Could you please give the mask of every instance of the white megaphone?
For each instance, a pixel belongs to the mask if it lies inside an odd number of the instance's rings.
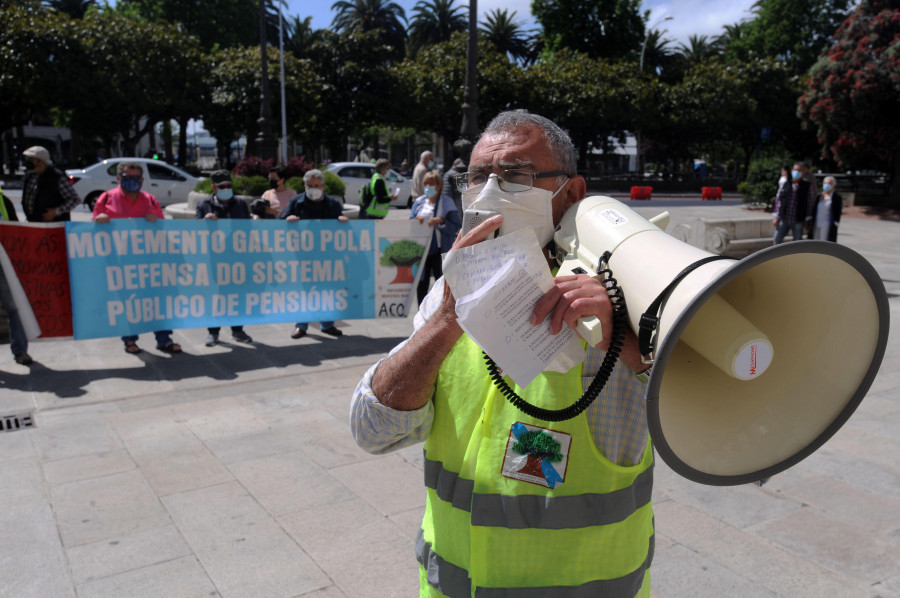
[[[888,297],[876,270],[856,252],[835,243],[816,241],[793,242],[766,248],[739,261],[724,259],[679,241],[620,202],[608,197],[587,197],[566,212],[555,235],[561,266],[559,275],[581,271],[598,273],[603,254],[626,300],[629,322],[653,363],[647,390],[648,425],[656,451],[673,470],[692,481],[714,485],[731,485],[759,481],[793,466],[819,448],[848,420],[870,387],[884,357],[889,327]],[[589,321],[578,329],[594,345],[603,336]]]

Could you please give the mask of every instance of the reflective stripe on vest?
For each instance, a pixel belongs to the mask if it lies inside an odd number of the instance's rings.
[[[379,203],[376,195],[375,194],[375,182],[379,179],[383,180],[386,191],[388,191],[387,184],[384,180],[382,175],[376,172],[370,181],[370,191],[373,197],[372,203],[367,207],[366,212],[368,215],[378,218],[382,218],[388,215],[390,203],[390,196],[388,193],[388,201],[385,203]]]
[[[607,598],[648,597],[654,533],[651,501],[654,454],[649,439],[641,463],[623,467],[610,462],[596,447],[585,414],[566,422],[550,423],[532,419],[508,403],[487,377],[480,349],[464,334],[447,356],[439,371],[434,399],[434,419],[425,447],[424,471],[427,499],[418,551],[421,596],[482,597],[486,598],[562,596],[576,598],[601,595]],[[567,445],[555,476],[536,480],[534,470],[515,464],[523,454],[513,447],[523,425],[546,430]],[[525,389],[515,387],[516,392],[535,404],[546,407],[582,393],[581,366],[564,374],[544,372]]]
[[[563,587],[559,586],[523,588],[478,588],[475,593],[475,598],[595,598],[599,596],[633,596],[641,587],[650,568],[655,550],[655,536],[651,536],[647,559],[642,566],[626,576],[610,580],[595,580],[579,586]],[[416,556],[422,568],[427,582],[443,595],[452,598],[470,598],[472,594],[471,582],[467,571],[442,559],[424,539],[423,531],[420,530],[415,544]]]
[[[444,469],[441,462],[430,460],[426,456],[424,463],[425,486],[434,490],[439,498],[450,503],[456,508],[471,512],[472,525],[503,527],[513,529],[565,529],[609,524],[622,521],[638,509],[650,503],[652,495],[653,469],[652,465],[636,477],[633,485],[610,493],[595,493],[556,497],[526,495],[474,494],[474,481],[460,478],[459,474]]]

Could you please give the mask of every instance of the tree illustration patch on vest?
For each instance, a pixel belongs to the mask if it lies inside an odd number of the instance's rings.
[[[517,422],[512,424],[501,472],[503,476],[551,488],[565,481],[571,438],[568,434]]]

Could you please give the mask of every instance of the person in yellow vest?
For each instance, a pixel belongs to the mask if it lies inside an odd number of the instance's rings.
[[[373,198],[371,202],[365,209],[366,217],[373,219],[383,219],[389,211],[390,203],[396,199],[396,193],[390,193],[387,183],[384,177],[390,167],[390,162],[386,159],[378,159],[375,164],[375,172],[372,177],[369,184],[371,195]]]
[[[426,509],[416,546],[422,597],[520,596],[560,596],[649,597],[654,528],[651,502],[653,459],[644,404],[646,373],[634,334],[628,331],[618,360],[602,392],[583,412],[567,421],[549,422],[522,413],[492,384],[481,351],[457,324],[452,291],[439,279],[415,316],[413,335],[368,370],[353,393],[350,428],[359,447],[378,455],[424,441]],[[538,115],[515,111],[501,113],[490,123],[475,146],[466,172],[457,176],[465,208],[489,208],[500,213],[458,238],[454,248],[477,244],[505,224],[503,233],[532,228],[546,249],[564,213],[587,195],[585,179],[575,174],[576,153],[568,134],[551,121]],[[612,331],[612,306],[605,288],[587,275],[555,277],[554,286],[534,306],[530,321],[536,325],[549,316],[553,335],[583,317],[599,316],[604,332]],[[590,385],[610,344],[608,335],[597,347],[588,347],[586,361],[564,373],[544,371],[524,389],[514,385],[514,391],[539,408],[558,409],[572,404]],[[504,204],[516,207],[504,213]]]
[[[7,313],[10,341],[10,348],[16,363],[27,366],[33,364],[33,360],[27,352],[28,346],[28,339],[7,279],[2,267],[0,267],[0,304]],[[14,204],[0,191],[0,221],[9,222],[18,222],[18,217]]]

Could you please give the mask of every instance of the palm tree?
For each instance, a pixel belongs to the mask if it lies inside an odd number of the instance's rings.
[[[691,35],[688,40],[688,45],[682,44],[679,45],[679,52],[688,65],[697,63],[714,56],[718,55],[719,51],[718,46],[705,35]]]
[[[385,0],[338,0],[331,7],[336,14],[331,26],[337,33],[355,33],[371,31],[377,29],[383,31],[383,42],[394,48],[397,55],[391,58],[402,58],[404,48],[406,40],[406,31],[405,27],[406,17],[404,9],[398,3]]]
[[[644,57],[644,66],[645,70],[659,74],[659,72],[664,70],[672,64],[674,52],[670,47],[672,40],[662,37],[664,33],[657,29],[651,29],[647,34],[643,53]]]
[[[488,13],[480,28],[490,42],[500,51],[509,54],[515,61],[526,62],[530,58],[532,46],[528,31],[523,30],[521,23],[514,21],[516,10],[510,15],[507,9],[495,9]]]
[[[96,0],[46,0],[43,4],[59,12],[65,13],[74,18],[82,18],[90,7],[97,5]]]
[[[313,17],[309,16],[301,20],[299,16],[291,16],[285,23],[285,40],[284,45],[285,51],[292,52],[297,58],[304,58],[309,56],[310,49],[315,42],[319,41],[323,38],[322,34],[323,30],[313,30],[311,22]]]
[[[419,0],[413,8],[414,16],[410,23],[408,50],[409,56],[414,58],[423,47],[449,40],[452,33],[460,31],[466,31],[468,20],[468,6],[454,6],[454,0]]]

